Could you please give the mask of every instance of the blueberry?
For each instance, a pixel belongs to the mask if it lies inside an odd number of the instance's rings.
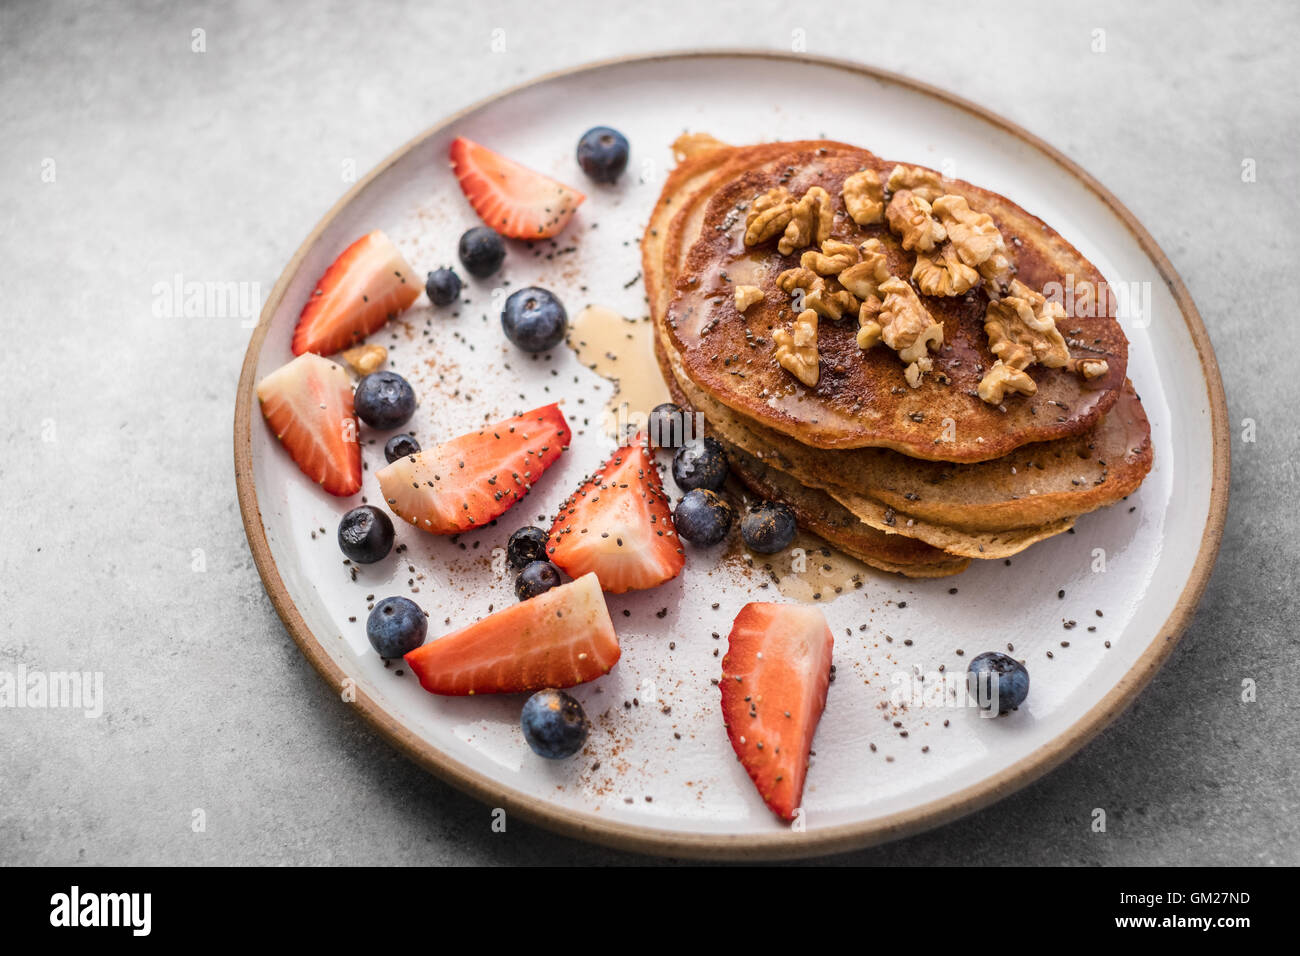
[[[451,268],[443,268],[429,272],[425,287],[427,296],[434,305],[443,306],[449,305],[457,299],[462,289],[462,284],[458,275]]]
[[[362,421],[374,428],[384,430],[396,428],[406,423],[414,413],[416,403],[415,394],[411,386],[403,377],[392,371],[383,370],[369,374],[359,381],[355,395],[355,411]]]
[[[741,523],[742,538],[749,549],[762,554],[775,554],[787,548],[794,539],[797,527],[794,512],[786,505],[778,502],[764,501],[756,505],[746,514]]]
[[[459,240],[458,252],[460,260],[468,273],[477,278],[485,278],[492,275],[500,268],[506,253],[504,241],[500,235],[487,226],[477,226],[466,231]]]
[[[354,562],[361,564],[375,563],[387,556],[394,542],[394,527],[388,515],[375,506],[363,505],[348,511],[339,522],[337,533],[338,543],[343,553]]]
[[[560,301],[549,291],[536,287],[527,287],[514,292],[506,301],[501,316],[502,327],[508,339],[518,347],[528,352],[541,352],[553,348],[564,339],[567,328],[567,313]]]
[[[514,588],[517,598],[522,601],[535,597],[561,584],[561,578],[558,568],[548,560],[536,560],[526,564],[516,577]]]
[[[548,759],[562,759],[576,754],[587,740],[590,724],[580,703],[570,695],[560,690],[548,689],[536,692],[525,702],[521,715],[521,725],[525,739],[535,754]]]
[[[416,439],[410,434],[403,433],[390,437],[385,445],[384,451],[386,459],[390,464],[400,458],[411,456],[419,452],[421,447]]]
[[[506,551],[508,564],[517,571],[521,570],[528,564],[537,561],[547,561],[547,531],[531,526],[525,526],[515,531],[509,538]]]
[[[421,646],[427,633],[427,616],[419,606],[406,597],[394,596],[382,600],[375,605],[368,618],[366,628],[369,641],[376,652],[383,658],[399,658]]]
[[[677,533],[680,537],[697,546],[705,547],[717,544],[725,538],[733,520],[733,510],[728,502],[715,492],[707,489],[693,489],[684,496],[675,509],[673,519]]]
[[[999,715],[1018,709],[1028,696],[1030,677],[1024,665],[1008,655],[998,652],[985,652],[975,657],[968,667],[968,689],[982,710],[991,710],[996,703]]]
[[[647,428],[650,441],[653,447],[670,448],[678,448],[686,443],[686,427],[690,416],[674,403],[664,403],[654,407],[647,420]]]
[[[716,491],[722,487],[728,474],[726,455],[720,443],[712,437],[706,437],[701,441],[686,444],[675,453],[672,465],[673,479],[684,490],[703,488]]]
[[[618,131],[608,127],[594,127],[586,132],[579,141],[576,153],[578,162],[586,174],[595,181],[608,184],[614,183],[624,171],[628,163],[629,147],[627,139]]]

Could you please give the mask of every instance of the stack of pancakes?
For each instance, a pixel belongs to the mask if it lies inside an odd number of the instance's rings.
[[[874,170],[883,185],[897,165],[861,149],[828,140],[732,147],[702,135],[675,143],[680,162],[665,184],[642,241],[644,272],[660,364],[673,397],[683,408],[703,414],[708,433],[723,443],[733,472],[756,494],[789,504],[802,526],[868,565],[914,577],[937,577],[962,572],[973,558],[1002,559],[1072,527],[1078,516],[1121,499],[1137,489],[1153,464],[1149,423],[1126,373],[1127,343],[1108,295],[1080,296],[1057,322],[1073,361],[1065,368],[1030,367],[1035,394],[1008,393],[996,406],[979,398],[979,381],[995,361],[985,330],[986,309],[999,290],[978,286],[961,296],[919,296],[944,333],[918,388],[907,383],[899,355],[884,346],[859,349],[857,315],[818,323],[818,380],[811,388],[778,364],[773,332],[793,326],[791,296],[777,287],[777,275],[800,264],[800,248],[782,256],[775,242],[746,246],[747,212],[755,199],[780,186],[796,197],[820,185],[833,201],[832,239],[857,245],[874,237],[886,248],[890,273],[908,282],[916,259],[885,222],[861,226],[849,214],[841,194],[844,180],[861,170]],[[1101,273],[1050,227],[998,194],[942,177],[942,193],[964,197],[972,210],[990,215],[1002,236],[1017,279],[1032,290],[1105,288]],[[737,284],[757,286],[764,298],[741,312],[734,296]],[[1078,359],[1105,360],[1107,372],[1088,380],[1073,365]]]

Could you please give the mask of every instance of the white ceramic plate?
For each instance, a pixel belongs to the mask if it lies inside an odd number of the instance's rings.
[[[946,94],[850,64],[769,54],[708,53],[613,62],[545,78],[471,108],[406,145],[343,198],[300,248],[270,298],[248,352],[236,413],[236,464],[245,524],[262,576],[291,633],[328,681],[353,690],[362,713],[415,759],[492,804],[580,837],[653,852],[717,856],[799,855],[846,849],[936,824],[1007,794],[1065,758],[1117,714],[1158,668],[1194,608],[1214,560],[1225,512],[1228,463],[1222,390],[1208,339],[1181,283],[1143,228],[1087,175],[1026,132]],[[521,697],[437,699],[375,656],[365,639],[366,595],[409,594],[429,611],[431,639],[513,601],[510,575],[490,558],[514,527],[546,515],[614,448],[598,427],[599,410],[613,388],[563,347],[535,362],[506,344],[498,323],[503,281],[554,289],[573,314],[589,303],[643,316],[638,240],[672,158],[668,144],[687,128],[733,142],[828,137],[862,145],[885,157],[921,163],[1002,193],[1053,225],[1115,284],[1137,283],[1151,295],[1145,316],[1126,318],[1131,372],[1152,423],[1155,470],[1129,502],[1080,519],[1076,532],[1041,543],[1012,562],[977,562],[961,576],[926,582],[871,572],[861,588],[822,606],[835,636],[837,673],[815,743],[800,829],[780,824],[764,806],[731,751],[721,720],[716,679],[730,623],[743,603],[780,597],[736,562],[692,551],[680,579],[651,592],[609,598],[624,656],[610,676],[574,690],[595,722],[588,753],[572,761],[546,762],[530,753],[517,726]],[[318,276],[350,241],[375,227],[387,231],[419,273],[454,262],[457,237],[477,221],[447,167],[447,143],[465,135],[589,193],[559,245],[573,250],[550,258],[514,244],[501,275],[470,286],[473,304],[451,319],[421,300],[371,340],[393,347],[390,365],[413,381],[421,402],[412,426],[427,444],[557,399],[578,433],[569,451],[498,526],[453,542],[398,525],[404,552],[351,577],[333,536],[347,506],[307,482],[261,422],[251,386],[287,359],[294,320]],[[898,706],[899,675],[962,672],[973,655],[1011,644],[1030,669],[1033,693],[1017,714],[981,720],[971,708]],[[630,169],[617,187],[596,188],[577,169],[573,152],[580,133],[598,123],[617,126],[633,143]],[[381,502],[374,473],[383,463],[382,440],[365,448],[365,496]]]

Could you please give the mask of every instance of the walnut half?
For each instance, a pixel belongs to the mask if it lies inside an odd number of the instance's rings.
[[[944,193],[940,176],[937,172],[919,167],[910,167],[897,164],[891,172],[887,182],[887,188],[892,194],[902,190],[908,190],[931,203]]]
[[[874,170],[865,169],[849,176],[844,182],[842,189],[842,196],[849,215],[860,227],[882,222],[884,212],[883,189],[879,176]]]
[[[900,236],[903,249],[909,251],[928,252],[934,249],[947,238],[944,226],[933,218],[931,204],[921,196],[907,190],[901,190],[895,193],[886,210],[886,214],[891,231]]]
[[[811,309],[806,309],[796,317],[792,333],[781,328],[771,333],[776,344],[775,357],[779,365],[797,378],[805,385],[811,388],[816,386],[819,379],[819,358],[817,344],[818,314]]]
[[[919,387],[923,373],[932,369],[931,347],[938,348],[943,342],[943,326],[936,322],[921,302],[910,284],[897,277],[890,277],[878,285],[878,291],[885,296],[878,310],[873,313],[868,304],[864,304],[859,315],[860,327],[857,339],[859,347],[869,348],[880,342],[897,352],[900,358],[905,364],[905,379],[912,388]]]
[[[989,302],[986,313],[985,330],[988,336],[991,350],[998,360],[981,381],[978,391],[982,400],[991,404],[1000,404],[1007,388],[1029,395],[1036,393],[1036,386],[1025,371],[1030,365],[1039,364],[1049,368],[1065,367],[1070,361],[1069,351],[1056,324],[1057,319],[1066,317],[1060,303],[1050,302],[1018,280],[1012,280],[1008,296]]]
[[[945,228],[949,239],[962,263],[976,270],[994,286],[990,291],[995,297],[1010,280],[1013,269],[1001,232],[990,215],[972,210],[964,197],[956,195],[943,195],[935,200],[932,207],[934,214]]]
[[[834,213],[830,195],[821,186],[812,186],[797,200],[783,187],[776,187],[756,198],[751,204],[747,213],[744,240],[746,246],[758,245],[779,235],[778,250],[783,256],[812,244],[821,244],[830,238]]]
[[[978,386],[978,394],[984,402],[998,406],[1004,401],[1005,392],[1009,390],[1032,396],[1037,390],[1036,384],[1024,370],[1015,368],[997,360],[985,375]]]
[[[924,295],[949,297],[962,295],[980,283],[981,277],[976,270],[962,261],[953,243],[946,243],[934,254],[918,253],[912,273],[912,277]]]

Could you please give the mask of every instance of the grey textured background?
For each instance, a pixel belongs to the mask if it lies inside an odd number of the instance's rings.
[[[98,721],[73,712],[0,710],[0,863],[594,863],[638,861],[513,822],[507,834],[490,833],[488,810],[403,759],[330,693],[282,630],[251,562],[235,503],[231,441],[232,399],[249,332],[237,319],[154,317],[152,286],[172,278],[259,282],[265,293],[305,234],[344,190],[339,163],[352,157],[361,172],[443,115],[503,87],[559,67],[625,53],[716,45],[789,49],[793,29],[806,30],[808,52],[859,59],[949,88],[1015,120],[1064,150],[1118,194],[1165,248],[1199,304],[1219,355],[1234,429],[1232,506],[1221,558],[1197,618],[1170,661],[1133,709],[1079,755],[1037,784],[964,822],[832,862],[1196,864],[1300,862],[1296,629],[1297,372],[1294,367],[1293,263],[1300,240],[1296,50],[1300,21],[1295,4],[1050,4],[929,3],[924,19],[857,2],[832,25],[819,5],[673,3],[669,12],[610,2],[231,4],[4,2],[0,7],[0,343],[9,397],[0,432],[4,516],[0,528],[0,667],[104,670],[109,707]],[[1089,832],[1092,807],[1109,810],[1107,834]],[[1244,677],[1258,681],[1258,703],[1239,701]],[[488,52],[495,28],[506,30],[507,53]],[[191,832],[192,809],[207,812],[206,833]],[[1258,182],[1240,181],[1245,158],[1256,160]],[[193,29],[206,30],[206,53],[191,52]],[[1257,422],[1257,442],[1241,440],[1244,418]],[[207,573],[192,572],[194,548],[205,552]],[[1097,29],[1105,29],[1106,52],[1090,50]]]

